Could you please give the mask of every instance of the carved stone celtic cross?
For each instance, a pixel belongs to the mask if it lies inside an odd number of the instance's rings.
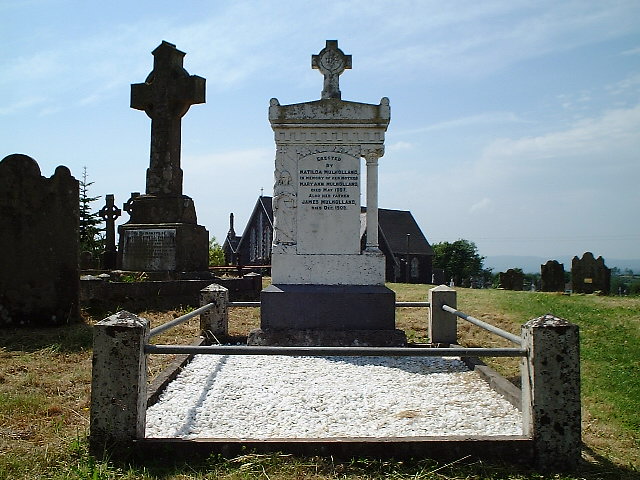
[[[182,171],[180,167],[181,133],[181,119],[186,113],[191,105],[205,102],[205,79],[195,75],[190,75],[183,67],[184,52],[177,50],[173,44],[164,41],[152,53],[154,57],[154,68],[143,83],[131,85],[131,108],[145,111],[152,120],[151,139],[150,166],[147,171],[146,193],[152,195],[182,195]]]
[[[325,48],[320,51],[318,55],[312,55],[312,69],[318,69],[324,76],[324,87],[321,94],[321,99],[341,99],[341,93],[339,87],[339,76],[343,73],[345,69],[352,69],[352,55],[346,55],[339,49],[337,40],[327,40]]]

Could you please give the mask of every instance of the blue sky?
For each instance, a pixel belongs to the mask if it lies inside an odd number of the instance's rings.
[[[640,1],[627,1],[337,1],[127,1],[3,0],[0,4],[0,157],[21,152],[36,158],[44,175],[51,176],[58,164],[67,165],[78,179],[86,165],[93,195],[115,194],[119,205],[134,191],[144,192],[149,155],[150,120],[144,113],[130,108],[130,84],[143,82],[153,65],[152,51],[165,39],[186,53],[185,69],[207,79],[207,104],[192,106],[182,122],[184,192],[195,200],[199,222],[222,242],[228,228],[228,213],[235,212],[237,230],[242,231],[261,189],[271,196],[275,147],[267,116],[270,97],[284,104],[317,100],[322,88],[322,76],[310,67],[311,55],[320,52],[327,39],[338,39],[341,50],[353,56],[353,68],[341,76],[342,99],[377,104],[383,96],[391,98],[391,122],[386,138],[386,154],[380,161],[380,207],[411,210],[431,243],[465,238],[476,242],[482,255],[580,255],[586,251],[612,258],[640,258]]]

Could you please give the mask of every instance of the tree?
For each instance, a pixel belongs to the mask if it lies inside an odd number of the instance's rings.
[[[88,188],[95,182],[88,182],[86,165],[83,169],[82,181],[80,179],[79,214],[79,234],[80,252],[87,251],[93,255],[93,258],[99,258],[104,249],[104,238],[102,233],[104,229],[99,227],[102,221],[97,212],[91,212],[91,204],[101,198],[100,196],[94,197],[90,197],[88,193]]]
[[[224,252],[221,245],[217,243],[216,239],[212,236],[209,243],[209,266],[221,266],[225,265],[225,257]]]
[[[456,285],[461,285],[463,281],[476,276],[483,276],[483,265],[484,257],[479,255],[475,244],[467,240],[461,239],[452,243],[446,242],[437,243],[432,245],[435,255],[433,266],[444,270],[445,274],[453,278]]]

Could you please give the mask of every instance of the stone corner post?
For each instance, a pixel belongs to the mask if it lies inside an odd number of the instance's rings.
[[[227,288],[217,284],[212,284],[200,290],[200,307],[213,302],[213,307],[205,312],[200,314],[200,326],[201,334],[207,338],[212,335],[216,337],[228,335],[228,311],[229,293]]]
[[[453,314],[442,310],[442,305],[446,304],[453,308],[457,308],[457,295],[454,289],[444,285],[429,289],[428,299],[430,304],[429,313],[429,323],[428,325],[430,338],[432,343],[440,343],[453,344],[457,343],[457,317]]]
[[[90,447],[93,452],[99,452],[118,446],[126,446],[136,439],[144,437],[146,421],[146,395],[147,381],[146,360],[144,346],[149,336],[149,322],[129,312],[121,311],[93,325],[93,359],[90,422]]]
[[[581,457],[581,424],[579,327],[562,319],[549,314],[531,320],[522,326],[523,347],[528,351],[528,357],[523,358],[522,383],[523,433],[533,439],[536,467],[541,470],[551,471],[558,470],[575,470]]]

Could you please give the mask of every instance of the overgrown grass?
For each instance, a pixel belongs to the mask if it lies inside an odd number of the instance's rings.
[[[579,295],[566,296],[540,293],[458,289],[458,307],[465,312],[517,334],[522,323],[549,312],[580,325],[581,338],[584,458],[580,473],[572,475],[543,475],[509,466],[459,462],[447,466],[425,459],[400,462],[366,459],[338,462],[328,458],[299,458],[283,455],[246,455],[232,459],[214,457],[202,463],[170,465],[162,464],[124,464],[90,456],[87,451],[88,418],[91,363],[91,323],[107,314],[88,315],[85,323],[60,328],[0,330],[0,479],[254,479],[359,479],[382,478],[405,479],[544,479],[638,479],[640,463],[640,377],[638,371],[640,356],[640,298],[603,297]],[[426,309],[398,309],[398,327],[405,329],[412,341],[427,341]],[[259,309],[232,309],[230,313],[230,333],[240,339],[259,324]],[[508,345],[503,340],[461,321],[459,328],[461,344],[487,346]],[[426,300],[429,286],[419,285],[391,284],[399,301]],[[164,334],[157,341],[164,343],[185,343],[197,333],[198,324],[195,318],[190,324]],[[519,365],[510,358],[493,361],[492,366],[517,382]],[[153,326],[185,313],[185,308],[165,312],[135,312],[151,320]],[[169,359],[153,355],[149,373],[158,373]]]

